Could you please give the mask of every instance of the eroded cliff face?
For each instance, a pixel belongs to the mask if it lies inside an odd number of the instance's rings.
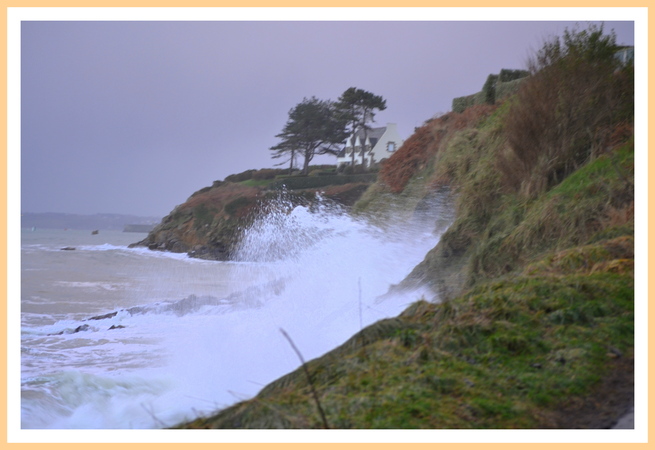
[[[201,189],[189,197],[186,202],[175,207],[149,234],[145,239],[132,245],[146,247],[152,250],[179,253],[186,253],[195,258],[224,261],[233,259],[235,251],[242,234],[252,223],[258,211],[265,207],[267,202],[275,201],[281,195],[280,191],[250,186],[237,182],[225,182],[217,181],[212,186]],[[317,193],[344,206],[350,206],[359,198],[370,183],[351,183],[337,186],[329,186],[319,189],[305,189],[292,191],[288,197],[292,204],[310,203],[315,200]]]
[[[377,181],[354,207],[354,212],[383,220],[391,211],[412,215],[429,205],[430,195],[447,186],[453,192],[453,219],[439,242],[396,289],[427,286],[439,294],[432,303],[418,298],[400,316],[377,322],[362,330],[339,347],[269,384],[254,398],[180,426],[187,428],[380,428],[530,429],[549,428],[608,428],[634,401],[634,130],[634,94],[632,66],[616,67],[615,48],[592,31],[564,41],[574,46],[524,81],[516,95],[500,104],[476,106],[428,120],[382,167]],[[325,413],[321,421],[318,404]]]
[[[397,288],[427,285],[440,294],[437,302],[416,299],[401,315],[369,325],[337,348],[267,385],[256,397],[184,424],[180,428],[404,428],[507,428],[609,428],[634,402],[634,145],[631,133],[618,130],[606,153],[590,159],[532,197],[512,188],[500,167],[507,150],[509,104],[494,110],[471,112],[469,118],[454,114],[427,123],[415,146],[387,163],[378,183],[370,188],[355,209],[359,214],[385,214],[390,206],[411,215],[425,207],[432,193],[447,185],[454,191],[454,218],[438,244]],[[317,413],[318,401],[325,412],[325,421]],[[469,125],[451,127],[463,120]]]
[[[184,203],[175,207],[171,213],[162,219],[161,223],[154,228],[145,239],[133,245],[147,247],[151,249],[179,253],[186,253],[194,257],[217,260],[228,260],[233,250],[239,231],[250,222],[253,211],[264,194],[261,188],[245,186],[238,183],[224,183],[218,182],[210,187],[202,189],[194,194]]]

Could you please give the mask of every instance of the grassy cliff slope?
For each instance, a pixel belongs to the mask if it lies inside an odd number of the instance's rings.
[[[558,45],[551,41],[537,54],[530,75],[517,94],[500,105],[482,105],[427,121],[382,168],[378,181],[362,197],[355,210],[363,214],[385,214],[385,205],[395,202],[411,210],[434,191],[448,187],[454,194],[455,219],[441,241],[397,288],[426,284],[434,289],[436,302],[419,299],[399,316],[369,326],[332,351],[305,364],[311,383],[302,367],[266,386],[256,397],[180,426],[190,428],[324,428],[387,428],[606,428],[632,403],[634,331],[634,169],[632,68],[617,65],[613,39],[595,28],[582,32],[567,32]]]
[[[248,170],[228,177],[223,181],[217,181],[191,195],[183,204],[179,205],[156,226],[145,239],[132,245],[148,247],[152,250],[186,253],[193,257],[214,260],[232,260],[242,233],[252,222],[258,211],[266,207],[267,202],[277,199],[283,187],[288,185],[289,200],[295,203],[309,203],[314,200],[318,191],[324,197],[346,206],[354,204],[375,178],[374,174],[359,176],[340,176],[282,177],[278,174],[284,171],[272,169]]]

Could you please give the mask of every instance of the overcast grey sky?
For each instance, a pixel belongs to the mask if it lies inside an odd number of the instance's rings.
[[[289,110],[306,97],[336,100],[343,91],[352,86],[370,91],[387,99],[387,109],[376,116],[378,126],[393,121],[406,139],[415,128],[434,115],[450,111],[452,98],[479,92],[488,74],[502,70],[524,68],[527,57],[540,47],[544,40],[574,26],[576,22],[467,22],[463,21],[397,22],[224,22],[26,21],[21,26],[21,207],[23,212],[112,213],[164,216],[195,191],[233,173],[253,168],[273,167],[278,161],[270,158],[270,150],[287,119]],[[607,22],[604,29],[616,31],[618,44],[634,45],[634,22]]]

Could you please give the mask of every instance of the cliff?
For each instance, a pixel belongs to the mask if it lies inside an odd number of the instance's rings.
[[[346,206],[351,206],[367,188],[375,177],[348,176],[278,177],[283,171],[270,169],[264,169],[257,171],[248,171],[227,177],[225,181],[217,181],[191,195],[183,204],[179,205],[156,226],[144,240],[130,245],[147,247],[152,250],[186,253],[192,257],[214,260],[231,260],[243,230],[249,226],[259,210],[264,207],[267,202],[277,198],[286,185],[291,186],[289,200],[298,204],[312,202],[317,192],[321,192],[323,196]]]
[[[408,213],[420,209],[435,191],[447,188],[453,192],[455,218],[439,243],[396,289],[427,285],[437,294],[430,302],[418,299],[399,316],[369,326],[332,351],[264,387],[256,397],[179,426],[186,428],[524,428],[608,428],[632,405],[634,393],[634,199],[633,78],[631,66],[616,67],[612,43],[593,30],[590,34],[566,36],[567,49],[544,46],[540,66],[522,84],[517,94],[496,105],[479,105],[428,120],[381,169],[378,179],[353,208],[357,214],[384,215],[390,205],[399,205]]]

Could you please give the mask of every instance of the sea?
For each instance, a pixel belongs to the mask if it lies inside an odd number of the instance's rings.
[[[442,228],[435,229],[435,219],[445,215],[444,208],[435,207],[428,217],[385,220],[384,225],[352,216],[334,204],[324,201],[299,207],[283,202],[267,209],[244,233],[234,262],[203,261],[179,254],[127,247],[146,236],[142,234],[100,230],[98,234],[80,230],[21,229],[20,274],[20,429],[138,429],[167,428],[255,396],[266,384],[302,365],[298,356],[282,332],[286,332],[306,361],[321,356],[376,320],[397,315],[411,303],[422,298],[434,300],[434,294],[425,289],[388,295],[390,287],[400,282],[438,242]]]

